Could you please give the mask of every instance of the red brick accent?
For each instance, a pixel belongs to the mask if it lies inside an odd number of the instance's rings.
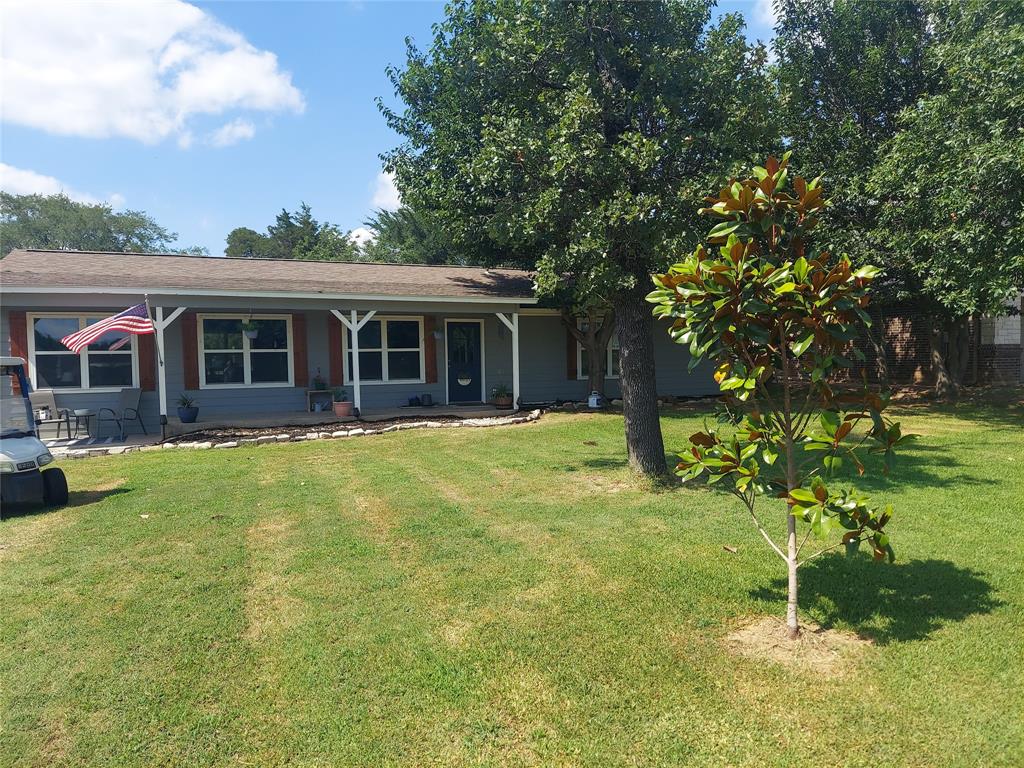
[[[427,383],[436,383],[438,379],[437,354],[437,341],[435,336],[435,332],[437,328],[437,319],[433,316],[425,316],[423,325],[424,331],[425,379]]]
[[[156,391],[156,350],[154,334],[137,335],[138,347],[139,379],[141,389],[145,391]]]
[[[19,357],[28,362],[28,350],[27,319],[25,311],[11,310],[8,316],[10,339],[10,355]],[[20,385],[16,377],[13,381],[13,392],[20,395]]]
[[[327,316],[328,330],[329,360],[329,382],[332,387],[341,387],[344,383],[343,356],[343,348],[342,343],[344,328],[340,320],[332,314]]]
[[[309,379],[307,341],[307,327],[305,313],[292,313],[293,350],[294,380],[294,386],[303,388],[308,386]]]
[[[199,388],[199,369],[197,327],[197,321],[196,314],[192,312],[186,312],[181,315],[182,355],[184,382],[184,389],[189,390],[195,390]]]

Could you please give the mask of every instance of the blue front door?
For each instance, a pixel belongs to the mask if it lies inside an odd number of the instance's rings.
[[[450,403],[483,402],[482,375],[481,325],[476,322],[458,322],[448,321],[447,326],[447,342],[448,398]]]

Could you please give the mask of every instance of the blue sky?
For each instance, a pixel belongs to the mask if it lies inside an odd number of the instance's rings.
[[[0,183],[11,192],[63,190],[80,199],[109,201],[117,207],[144,210],[178,235],[181,245],[205,245],[214,256],[223,252],[225,234],[238,225],[263,230],[282,207],[293,209],[306,200],[317,218],[334,222],[346,230],[358,227],[377,205],[394,205],[394,194],[382,177],[378,155],[398,143],[377,110],[375,98],[393,99],[384,68],[404,62],[404,38],[408,35],[423,47],[429,42],[431,25],[444,15],[441,2],[224,2],[187,4],[180,2],[138,4],[127,7],[32,3],[4,7],[3,121],[0,136]],[[772,35],[765,0],[719,2],[719,11],[742,11],[748,20],[748,37],[766,40]],[[114,34],[98,8],[117,14]]]

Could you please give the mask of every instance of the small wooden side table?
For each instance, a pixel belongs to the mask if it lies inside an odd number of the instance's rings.
[[[307,408],[307,412],[314,412],[316,404],[321,404],[321,412],[331,412],[333,403],[333,394],[331,390],[306,390]]]

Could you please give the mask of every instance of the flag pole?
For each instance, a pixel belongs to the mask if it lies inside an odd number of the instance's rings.
[[[156,350],[158,366],[158,396],[160,413],[159,418],[162,439],[166,439],[167,416],[165,412],[166,392],[165,364],[163,350],[163,335],[164,327],[163,306],[157,307],[157,315],[154,323],[148,293],[144,297],[147,315],[155,327],[154,344]]]

